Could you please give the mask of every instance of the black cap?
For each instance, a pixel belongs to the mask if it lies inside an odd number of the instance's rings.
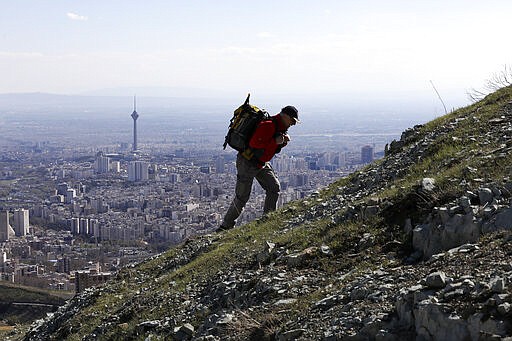
[[[296,123],[300,123],[300,121],[298,118],[298,110],[293,106],[292,106],[288,105],[290,106],[285,106],[285,107],[281,109],[281,113],[286,114],[295,120]]]

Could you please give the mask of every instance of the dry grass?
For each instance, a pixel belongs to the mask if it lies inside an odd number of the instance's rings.
[[[257,341],[274,340],[276,334],[279,330],[282,322],[277,315],[269,312],[254,317],[247,313],[241,310],[237,310],[235,315],[238,317],[234,320],[226,324],[225,330],[228,335],[235,335],[241,339],[253,341]]]

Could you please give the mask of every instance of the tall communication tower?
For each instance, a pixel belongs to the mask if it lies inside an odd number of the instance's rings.
[[[136,151],[137,149],[137,120],[139,116],[136,110],[136,96],[134,96],[134,110],[131,116],[133,120],[134,125],[133,126],[133,151]]]

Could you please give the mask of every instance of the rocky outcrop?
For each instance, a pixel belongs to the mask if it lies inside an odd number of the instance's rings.
[[[412,231],[413,248],[418,252],[413,256],[427,259],[439,252],[465,244],[476,242],[482,234],[503,230],[512,230],[512,208],[510,204],[510,190],[512,183],[507,183],[500,187],[493,183],[479,188],[477,194],[469,191],[455,202],[451,202],[441,207],[435,207],[425,222],[416,226]]]
[[[396,303],[396,312],[398,317],[393,327],[400,326],[414,330],[416,339],[423,340],[479,340],[495,337],[504,337],[509,335],[512,327],[510,317],[510,302],[512,298],[507,291],[507,282],[512,275],[510,263],[495,273],[489,281],[485,276],[475,276],[467,275],[456,277],[449,277],[443,272],[438,271],[430,274],[417,285],[408,288],[402,289]],[[479,246],[469,244],[439,255],[435,258],[434,263],[450,261],[450,258],[457,259],[457,253],[474,256],[479,256]]]

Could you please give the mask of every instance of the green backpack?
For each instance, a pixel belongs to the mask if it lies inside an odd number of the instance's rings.
[[[227,145],[242,153],[246,152],[249,147],[249,142],[259,122],[270,119],[270,115],[265,111],[249,103],[250,94],[249,93],[244,103],[234,111],[234,115],[230,121],[227,134],[223,146],[225,150]]]

